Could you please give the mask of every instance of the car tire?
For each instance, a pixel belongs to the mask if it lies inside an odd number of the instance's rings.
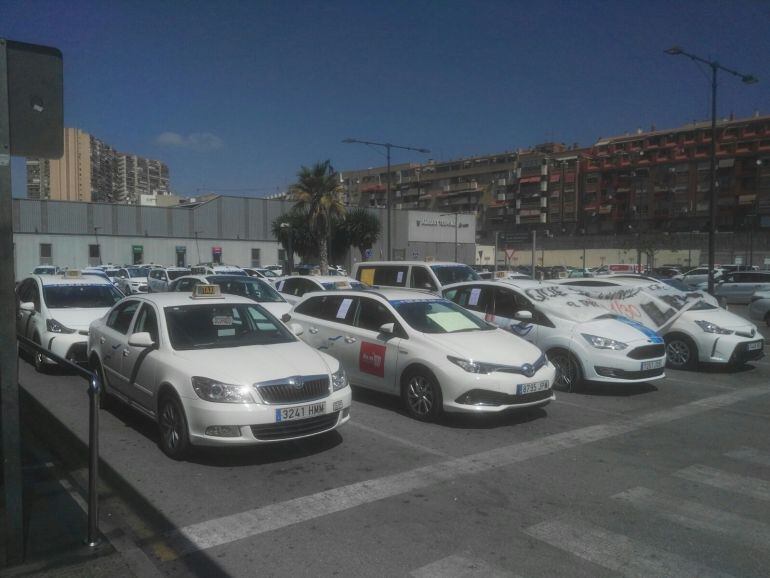
[[[427,368],[417,367],[407,371],[402,379],[402,396],[405,408],[411,417],[419,421],[435,421],[443,412],[443,398],[440,386],[434,375]]]
[[[47,363],[45,362],[43,354],[36,350],[31,350],[32,357],[32,361],[36,371],[41,374],[45,374],[49,373],[49,368]],[[36,335],[33,340],[37,345],[41,345],[39,336]]]
[[[582,369],[580,363],[572,353],[564,349],[552,349],[547,352],[547,356],[556,369],[556,374],[554,380],[554,388],[566,392],[573,392],[579,389],[583,380]]]
[[[101,383],[100,404],[100,408],[106,410],[114,409],[116,405],[116,398],[110,394],[110,388],[101,362],[98,358],[94,358],[91,363],[92,369],[98,376]]]
[[[182,460],[190,453],[189,430],[183,406],[174,393],[167,393],[160,400],[158,408],[159,442],[160,447],[164,454],[175,460]]]
[[[767,313],[766,314],[764,319],[765,321],[767,326],[770,327],[770,311]]]
[[[667,335],[664,338],[666,345],[666,366],[672,369],[692,369],[697,365],[698,357],[697,347],[691,338],[683,334],[676,333]]]

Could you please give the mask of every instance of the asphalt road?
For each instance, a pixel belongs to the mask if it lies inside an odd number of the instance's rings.
[[[557,393],[557,400],[545,408],[491,419],[449,418],[437,424],[420,424],[404,415],[395,399],[355,390],[351,423],[325,438],[238,451],[204,450],[187,462],[175,463],[159,452],[154,424],[124,408],[102,413],[101,455],[135,493],[132,499],[116,491],[106,494],[102,515],[133,541],[158,575],[395,576],[767,576],[770,558],[770,364],[767,358],[731,373],[707,367],[697,372],[668,371],[667,379],[637,386],[590,385],[578,393]],[[83,398],[83,381],[71,376],[40,376],[22,362],[20,382],[49,404],[80,436],[87,427],[82,408],[72,401]]]

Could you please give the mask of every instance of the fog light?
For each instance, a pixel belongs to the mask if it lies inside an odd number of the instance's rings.
[[[348,417],[350,412],[350,408],[349,407],[343,409],[342,414],[343,419]]]
[[[241,434],[239,426],[208,426],[205,431],[205,435],[209,436],[220,437],[240,437]]]

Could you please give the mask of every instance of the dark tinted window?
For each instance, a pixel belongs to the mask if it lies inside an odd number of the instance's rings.
[[[472,281],[478,281],[480,278],[476,272],[470,267],[466,265],[432,265],[431,268],[438,279],[442,286],[454,283]]]
[[[174,290],[180,292],[184,291],[185,292],[192,292],[194,285],[201,282],[196,279],[180,279],[176,284]]]
[[[174,280],[185,275],[191,274],[189,270],[177,270],[175,271],[166,271],[169,280]]]
[[[380,265],[371,267],[360,267],[357,272],[357,279],[366,284],[370,284],[388,286],[406,286],[408,266],[401,266]]]
[[[258,302],[283,302],[285,301],[273,287],[265,281],[254,277],[246,277],[230,275],[225,275],[221,276],[211,276],[207,278],[210,283],[219,285],[223,293],[233,294],[246,297]]]
[[[485,313],[490,312],[492,308],[491,306],[492,302],[491,294],[493,290],[491,287],[471,286],[466,286],[450,290],[444,293],[446,297],[464,308]]]
[[[495,302],[494,309],[494,315],[510,319],[514,319],[517,312],[522,310],[533,311],[532,305],[525,299],[519,296],[512,290],[497,288],[494,295]]]
[[[132,300],[122,304],[113,310],[110,314],[107,321],[107,326],[121,333],[126,334],[130,326],[131,321],[140,303]]]
[[[396,319],[386,306],[374,299],[368,298],[359,298],[359,307],[355,326],[365,329],[378,332],[381,325],[392,322],[396,324]]]
[[[422,266],[412,266],[411,287],[419,289],[435,290],[437,289],[436,285],[426,267]]]
[[[48,307],[53,309],[64,308],[109,308],[123,298],[123,294],[111,284],[96,285],[74,284],[72,285],[53,285],[45,286],[43,290],[45,302]]]
[[[146,332],[150,334],[153,340],[157,345],[158,339],[158,330],[157,317],[153,307],[145,303],[142,307],[137,317],[133,330],[134,333]]]
[[[356,307],[356,298],[342,295],[326,295],[312,299],[308,301],[309,305],[303,304],[304,308],[298,307],[296,312],[311,316],[319,319],[352,325]]]

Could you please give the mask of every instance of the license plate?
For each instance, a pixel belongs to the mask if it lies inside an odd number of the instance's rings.
[[[750,342],[747,347],[747,351],[752,351],[762,349],[763,345],[763,341],[758,341],[754,342]]]
[[[325,413],[325,402],[322,402],[304,406],[275,409],[275,421],[279,422],[296,420],[308,418]]]
[[[641,363],[641,371],[643,371],[661,368],[664,366],[664,359],[659,360],[645,361]]]
[[[517,394],[522,395],[535,392],[549,389],[550,384],[547,380],[526,384],[519,384],[517,387]]]

